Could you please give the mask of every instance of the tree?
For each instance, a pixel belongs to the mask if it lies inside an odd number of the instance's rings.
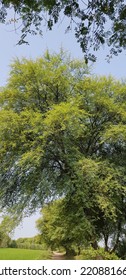
[[[4,216],[0,224],[0,247],[8,247],[11,242],[10,234],[11,234],[14,229],[17,225],[17,221],[13,218],[15,217],[12,218],[8,216]]]
[[[21,61],[17,60],[13,63],[8,84],[3,90],[0,95],[1,105],[0,120],[1,124],[0,131],[1,159],[1,186],[0,193],[1,205],[4,207],[9,207],[18,214],[23,213],[23,209],[32,213],[37,207],[41,208],[45,203],[61,197],[65,197],[66,207],[70,205],[73,212],[81,208],[85,217],[89,221],[93,229],[93,246],[97,248],[97,241],[100,237],[104,238],[106,250],[114,250],[117,245],[122,234],[125,223],[126,183],[125,162],[126,156],[126,129],[125,125],[126,117],[126,109],[125,94],[126,86],[124,82],[115,81],[113,78],[97,77],[89,77],[88,69],[82,61],[72,60],[62,52],[57,55],[51,55],[47,52],[45,56],[35,61],[30,61],[25,59]],[[114,243],[110,248],[108,246],[111,236]]]
[[[42,238],[45,242],[45,244],[49,246],[52,250],[56,250],[58,248],[63,247],[65,250],[67,255],[69,256],[75,254],[75,250],[76,251],[80,253],[80,247],[81,249],[84,245],[86,246],[88,245],[91,238],[92,230],[92,226],[90,222],[91,221],[88,221],[84,215],[82,207],[78,205],[78,210],[75,206],[71,208],[71,204],[69,208],[66,203],[65,199],[60,199],[45,205],[41,212],[42,213],[42,217],[37,220],[36,224],[37,228],[41,234]]]
[[[7,236],[7,234],[0,231],[0,248],[4,248],[8,247],[11,242],[11,238],[10,238],[8,234]]]
[[[14,27],[18,29],[18,25],[22,26],[21,30],[22,34],[20,39],[18,43],[20,44],[25,43],[29,43],[25,40],[28,33],[33,34],[33,35],[38,33],[42,34],[42,30],[41,25],[43,20],[45,21],[49,30],[52,30],[53,26],[59,21],[61,17],[65,17],[69,21],[67,26],[66,31],[68,31],[74,28],[76,38],[79,43],[81,48],[84,53],[85,59],[86,61],[90,60],[95,61],[96,57],[95,58],[94,52],[98,50],[106,43],[110,50],[110,55],[118,55],[122,50],[126,48],[126,39],[125,35],[126,31],[125,22],[126,16],[126,6],[124,0],[118,1],[120,0],[94,0],[90,1],[76,0],[65,1],[47,0],[37,0],[33,1],[25,0],[21,1],[17,0],[1,0],[0,19],[1,22],[6,23],[7,16],[9,12],[10,7],[13,7],[14,11],[14,17],[9,21],[14,23]]]
[[[28,237],[24,238],[18,238],[16,241],[17,246],[18,248],[31,249],[47,249],[47,247],[45,247],[45,245],[42,239],[41,235],[35,235],[37,236],[26,238]]]
[[[50,55],[46,53],[44,58],[37,59],[36,61],[29,61],[24,59],[23,61],[16,60],[12,66],[12,70],[10,74],[10,79],[8,85],[1,93],[1,105],[2,109],[0,113],[1,129],[1,137],[0,141],[1,145],[1,201],[3,206],[9,206],[18,209],[19,205],[19,212],[27,206],[31,212],[37,207],[41,207],[43,202],[46,199],[51,197],[55,192],[51,186],[52,182],[49,183],[49,174],[44,167],[47,155],[42,153],[46,150],[43,145],[46,140],[46,130],[44,131],[44,126],[46,129],[46,124],[43,122],[47,112],[51,110],[53,105],[61,102],[67,100],[68,96],[72,94],[75,83],[83,76],[87,75],[88,71],[83,61],[71,60],[69,56],[65,56],[61,49],[60,55]]]
[[[3,216],[0,226],[0,231],[7,234],[11,234],[15,228],[18,224],[18,221],[15,214],[15,216],[13,216],[13,219],[11,216],[5,215],[7,216]]]

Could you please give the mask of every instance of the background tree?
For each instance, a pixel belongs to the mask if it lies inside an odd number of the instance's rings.
[[[68,31],[74,28],[76,40],[80,43],[81,48],[84,53],[85,59],[86,61],[90,60],[95,61],[96,57],[95,58],[94,52],[98,50],[102,45],[106,44],[110,49],[109,55],[118,55],[122,50],[126,48],[126,36],[125,38],[126,30],[125,22],[126,18],[126,5],[124,0],[94,0],[90,1],[76,0],[65,1],[65,0],[60,1],[56,0],[52,1],[46,0],[36,0],[32,1],[26,0],[21,1],[17,0],[1,0],[0,17],[0,21],[4,23],[8,20],[6,20],[10,8],[13,7],[14,9],[14,17],[9,21],[14,23],[18,29],[19,24],[22,26],[21,32],[22,34],[18,44],[27,43],[26,39],[27,33],[33,34],[33,35],[38,33],[42,34],[42,30],[41,26],[43,19],[46,23],[49,30],[51,30],[56,23],[60,21],[61,17],[68,19],[68,24],[65,31]]]
[[[57,55],[51,55],[47,52],[45,57],[32,61],[27,60],[17,61],[13,64],[8,84],[1,93],[0,97],[1,103],[0,120],[1,124],[0,131],[1,159],[1,185],[0,194],[1,204],[3,207],[7,206],[17,213],[22,214],[24,208],[28,212],[33,212],[37,207],[41,208],[44,203],[61,197],[65,197],[66,203],[66,209],[70,205],[73,212],[81,208],[85,219],[89,221],[93,229],[93,246],[97,248],[97,241],[100,237],[104,238],[106,250],[114,250],[117,245],[122,234],[125,223],[126,181],[125,164],[126,166],[126,128],[125,124],[126,118],[126,104],[125,99],[126,85],[109,77],[94,78],[90,78],[88,74],[88,70],[84,63],[76,60],[72,60],[62,52]],[[109,241],[112,236],[113,243],[109,248]]]
[[[46,247],[45,244],[43,240],[41,235],[37,235],[33,237],[19,238],[16,240],[16,244],[18,248],[29,249],[35,249],[33,250],[37,249],[41,250],[43,249],[47,249],[47,245]]]

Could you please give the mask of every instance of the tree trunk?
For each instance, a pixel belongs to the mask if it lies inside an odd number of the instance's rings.
[[[73,249],[69,247],[64,247],[66,251],[66,256],[75,256],[76,255],[74,249]]]
[[[91,247],[92,245],[93,249],[97,250],[98,248],[98,244],[96,240],[92,242],[91,243]]]
[[[105,251],[108,252],[109,251],[108,244],[108,235],[106,236],[105,234],[104,238],[105,246]]]
[[[81,251],[80,246],[78,246],[78,257],[80,255]]]
[[[121,222],[118,222],[118,228],[117,235],[114,247],[113,248],[110,252],[111,253],[115,252],[116,249],[118,245],[119,241],[120,234],[121,228]]]

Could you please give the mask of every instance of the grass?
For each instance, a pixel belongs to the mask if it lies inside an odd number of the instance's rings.
[[[47,260],[50,259],[50,255],[49,251],[37,250],[24,249],[12,248],[0,248],[0,260],[45,260],[43,259]]]

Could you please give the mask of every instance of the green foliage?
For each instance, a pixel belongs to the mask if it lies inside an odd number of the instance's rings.
[[[11,237],[10,239],[10,234],[12,233],[14,229],[17,226],[18,222],[17,224],[17,219],[15,219],[15,215],[14,214],[13,218],[9,216],[5,216],[1,217],[2,219],[2,220],[0,224],[0,247],[4,248],[6,247],[10,247],[10,245],[12,242]]]
[[[100,248],[96,250],[95,250],[91,247],[89,248],[88,248],[84,250],[83,251],[80,256],[76,257],[77,259],[82,260],[119,260],[118,256],[114,253],[110,253],[103,250],[105,249],[101,248]]]
[[[81,1],[76,0],[68,1],[61,1],[43,0],[45,1],[37,0],[31,1],[25,0],[21,1],[17,0],[3,0],[0,7],[0,22],[6,23],[10,7],[14,9],[14,14],[13,18],[9,20],[9,23],[17,26],[17,29],[19,24],[22,26],[20,39],[18,43],[19,45],[24,43],[28,44],[27,40],[26,38],[28,34],[34,35],[38,34],[42,35],[42,22],[45,21],[46,25],[49,30],[52,30],[53,26],[58,22],[63,15],[67,20],[67,24],[66,33],[74,29],[75,37],[79,43],[81,48],[84,53],[86,63],[89,60],[95,61],[96,59],[94,54],[98,49],[105,44],[107,44],[110,50],[109,57],[113,55],[118,55],[126,47],[125,28],[125,16],[126,12],[125,1],[123,0],[93,1]]]
[[[47,248],[43,240],[41,235],[38,235],[33,237],[27,238],[20,238],[16,240],[17,248],[27,249],[42,250],[46,250]]]
[[[16,219],[16,215],[15,215],[12,217],[8,215],[4,216],[3,214],[3,218],[0,224],[0,231],[4,233],[10,234],[15,228],[18,224],[18,220]]]
[[[119,257],[124,260],[126,259],[126,244],[125,235],[125,231],[122,239],[123,240],[120,240],[116,249],[116,253],[118,256]]]
[[[46,205],[42,210],[42,217],[38,219],[36,225],[42,236],[42,238],[45,242],[52,250],[56,250],[58,248],[63,247],[66,251],[66,255],[71,255],[75,253],[75,249],[76,249],[83,246],[83,245],[88,243],[89,237],[88,235],[91,234],[91,225],[86,219],[84,216],[82,209],[80,209],[78,204],[78,211],[76,208],[68,209],[65,199],[60,199]]]
[[[17,244],[16,240],[11,240],[8,246],[10,248],[17,248]]]
[[[13,64],[11,69],[10,78],[6,87],[0,92],[0,121],[1,125],[0,129],[1,165],[0,182],[1,186],[0,193],[1,206],[7,209],[11,209],[11,213],[16,215],[20,218],[24,210],[31,214],[37,207],[40,208],[46,203],[64,197],[64,212],[68,211],[69,215],[67,223],[69,230],[71,223],[75,228],[75,221],[72,216],[78,217],[78,228],[82,226],[83,236],[87,235],[92,243],[96,244],[100,237],[104,239],[106,250],[115,250],[124,229],[126,213],[126,140],[126,97],[125,99],[126,85],[124,82],[115,81],[112,77],[90,78],[87,67],[83,61],[72,60],[62,49],[59,54],[50,55],[47,51],[44,57],[34,61],[23,59],[22,61],[16,60]],[[74,236],[74,240],[80,240],[80,231],[76,237]],[[90,235],[88,230],[90,227]]]
[[[9,245],[11,241],[11,239],[7,234],[0,231],[0,248],[4,248],[9,247]]]
[[[37,59],[36,62],[25,60],[21,62],[17,61],[13,64],[10,79],[8,85],[1,93],[0,98],[2,109],[0,116],[1,125],[0,132],[1,137],[0,141],[1,145],[1,187],[1,197],[5,206],[9,200],[9,205],[14,207],[18,205],[23,208],[27,205],[31,210],[42,202],[48,197],[52,195],[47,173],[44,167],[47,157],[45,153],[45,148],[47,136],[46,135],[47,126],[46,122],[44,123],[46,112],[51,110],[55,103],[56,104],[67,100],[73,87],[77,80],[80,80],[80,75],[85,76],[88,72],[87,68],[83,62],[73,60],[61,50],[60,55],[51,55],[47,53],[45,54],[44,58]],[[6,194],[4,196],[4,190],[7,190]],[[4,186],[9,186],[8,190]],[[19,187],[14,188],[14,185]],[[43,172],[40,171],[42,167]]]

